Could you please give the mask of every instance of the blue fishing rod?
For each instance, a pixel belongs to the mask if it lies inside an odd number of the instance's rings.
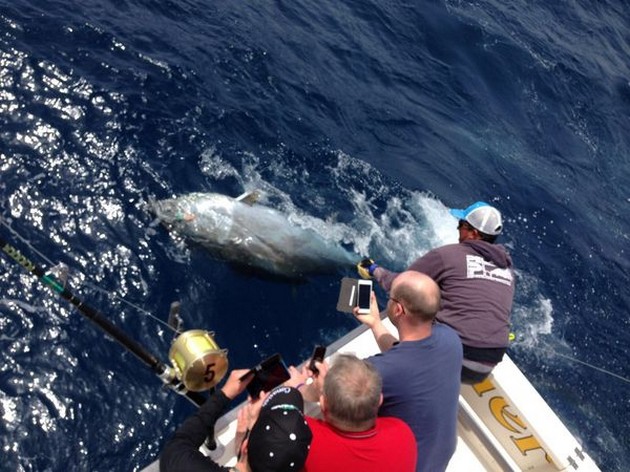
[[[226,351],[218,349],[211,337],[213,333],[208,333],[201,330],[194,330],[182,333],[174,342],[169,356],[174,364],[174,368],[167,366],[98,311],[73,294],[57,277],[34,263],[0,236],[0,244],[2,251],[11,261],[15,262],[34,275],[44,284],[78,309],[81,314],[105,332],[149,367],[167,387],[184,396],[197,406],[201,406],[207,398],[198,392],[212,387],[219,382],[227,369]],[[191,351],[190,345],[199,347]]]

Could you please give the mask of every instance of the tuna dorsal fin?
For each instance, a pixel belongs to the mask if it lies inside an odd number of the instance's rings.
[[[260,196],[260,194],[257,190],[253,190],[255,191],[246,192],[236,198],[236,201],[238,201],[246,204],[251,206],[257,202]]]

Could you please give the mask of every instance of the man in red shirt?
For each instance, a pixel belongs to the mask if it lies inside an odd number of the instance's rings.
[[[382,402],[382,381],[378,372],[371,364],[352,355],[341,354],[336,357],[333,365],[328,370],[325,363],[316,363],[319,373],[312,385],[300,388],[307,400],[319,400],[323,419],[307,417],[307,422],[314,436],[304,469],[305,472],[347,472],[351,471],[372,472],[394,471],[399,472],[416,472],[417,450],[415,438],[409,426],[397,417],[377,417],[379,407]],[[305,369],[301,375],[305,378],[306,373]]]

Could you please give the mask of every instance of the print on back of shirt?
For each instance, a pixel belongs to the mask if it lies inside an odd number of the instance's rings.
[[[513,278],[511,271],[507,268],[500,268],[488,261],[484,260],[481,256],[473,255],[466,255],[467,267],[467,278],[478,278],[485,279],[500,283],[507,285],[511,285]]]

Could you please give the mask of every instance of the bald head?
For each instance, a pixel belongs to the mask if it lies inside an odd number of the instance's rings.
[[[432,321],[439,309],[441,300],[440,289],[434,280],[422,273],[415,271],[406,271],[398,275],[393,281],[390,292],[390,297],[400,302],[409,314],[419,321]]]

